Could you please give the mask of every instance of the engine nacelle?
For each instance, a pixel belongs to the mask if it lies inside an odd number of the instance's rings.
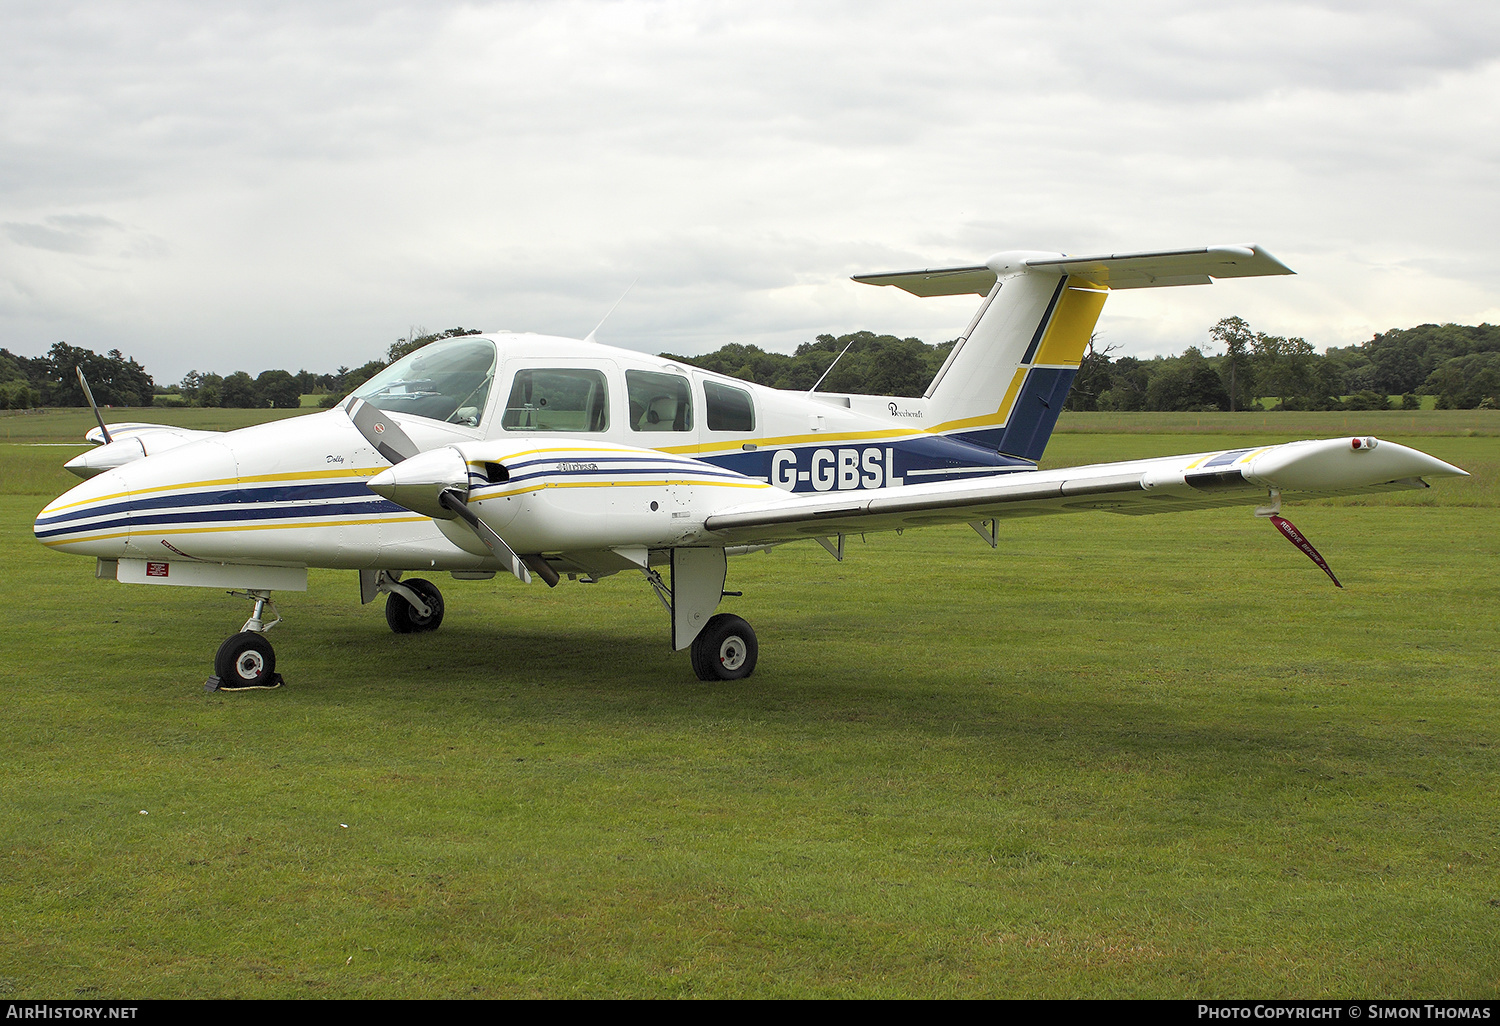
[[[538,553],[626,548],[673,548],[701,538],[706,517],[722,508],[774,494],[769,484],[688,457],[641,448],[603,443],[582,444],[566,439],[533,436],[461,443],[422,453],[400,463],[369,481],[369,487],[383,496],[435,519],[444,536],[476,555],[488,551],[475,533],[438,502],[443,490],[458,491],[470,510],[518,553]]]

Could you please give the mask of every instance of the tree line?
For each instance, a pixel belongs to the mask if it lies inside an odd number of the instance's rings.
[[[430,334],[416,334],[397,340],[387,349],[386,358],[373,360],[357,368],[341,367],[330,373],[270,369],[254,377],[242,370],[224,376],[210,371],[190,370],[180,382],[160,388],[145,368],[116,349],[103,356],[64,342],[55,343],[44,357],[27,358],[0,347],[0,409],[87,406],[74,368],[81,368],[99,405],[120,407],[175,406],[288,409],[300,407],[302,395],[325,395],[324,405],[329,407],[405,353],[442,338],[480,333],[478,329],[457,328]]]
[[[1307,410],[1417,408],[1420,395],[1435,395],[1438,408],[1500,407],[1500,325],[1427,324],[1387,331],[1361,344],[1317,352],[1304,340],[1260,333],[1239,317],[1228,317],[1210,328],[1203,346],[1191,346],[1178,356],[1145,359],[1112,355],[1118,348],[1090,340],[1065,408],[1088,411],[1228,411],[1250,409]],[[99,404],[117,406],[180,405],[255,408],[295,408],[307,394],[324,394],[322,405],[331,406],[395,360],[433,341],[480,332],[457,326],[434,334],[419,328],[388,346],[383,358],[325,373],[268,370],[255,377],[242,370],[226,376],[193,369],[179,382],[160,389],[145,368],[116,349],[102,355],[58,341],[44,357],[26,358],[0,348],[0,409],[87,405],[73,369],[81,366]],[[838,336],[823,334],[786,355],[735,342],[702,356],[659,354],[675,361],[780,389],[902,396],[921,396],[954,345],[862,331]]]
[[[1110,411],[1231,411],[1253,408],[1283,410],[1371,410],[1420,407],[1419,395],[1434,395],[1437,408],[1495,408],[1500,402],[1500,326],[1427,325],[1387,331],[1362,344],[1316,352],[1303,338],[1275,336],[1253,330],[1241,317],[1229,317],[1210,328],[1208,348],[1223,350],[1211,355],[1193,346],[1179,356],[1143,360],[1131,357],[1111,358],[1112,349],[1090,342],[1066,405],[1068,409]]]

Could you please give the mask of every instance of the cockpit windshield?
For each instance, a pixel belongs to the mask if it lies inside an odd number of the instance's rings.
[[[461,337],[432,343],[410,354],[378,373],[352,394],[381,409],[477,428],[484,413],[495,370],[496,348],[493,342],[485,338]]]

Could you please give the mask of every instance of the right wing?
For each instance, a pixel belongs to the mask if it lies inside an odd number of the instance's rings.
[[[760,545],[813,537],[1072,512],[1099,511],[1136,515],[1266,503],[1274,493],[1294,499],[1425,488],[1424,476],[1468,476],[1464,471],[1417,450],[1363,437],[1285,443],[1279,445],[1050,470],[1015,472],[979,481],[951,482],[862,491],[831,492],[814,496],[797,495],[730,508],[707,518],[705,528],[728,545]]]

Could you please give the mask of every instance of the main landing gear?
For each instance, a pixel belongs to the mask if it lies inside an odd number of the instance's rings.
[[[436,630],[441,624],[444,613],[444,603],[440,590],[429,581],[422,579],[398,581],[390,573],[383,573],[377,582],[376,589],[387,594],[385,613],[389,628],[397,634],[418,633]]]
[[[758,656],[758,642],[754,631],[744,619],[736,615],[713,612],[728,593],[723,590],[727,567],[725,550],[716,548],[674,548],[669,555],[671,586],[650,566],[642,567],[643,573],[670,617],[673,650],[689,649],[693,670],[699,680],[711,682],[745,679],[754,671]]]
[[[691,661],[695,673],[700,681],[737,680],[748,677],[754,670],[758,655],[758,643],[755,633],[748,622],[738,616],[730,614],[716,614],[707,623],[691,645]]]
[[[234,691],[278,688],[284,680],[275,670],[275,652],[264,633],[282,620],[267,590],[256,589],[244,592],[230,592],[251,599],[254,603],[253,613],[240,632],[225,640],[216,654],[214,664],[215,674],[206,680],[205,689],[211,691]],[[264,617],[268,610],[273,618],[268,621]]]

